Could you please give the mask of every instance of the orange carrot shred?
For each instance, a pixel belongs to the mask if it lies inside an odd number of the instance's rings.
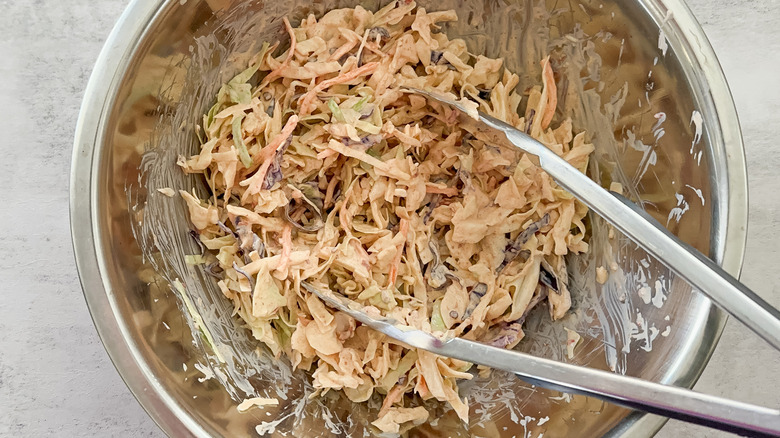
[[[262,163],[260,169],[248,179],[249,183],[249,187],[245,193],[247,195],[257,193],[261,188],[267,172],[273,160],[273,156],[276,152],[287,140],[292,134],[298,123],[298,116],[293,114],[288,120],[280,133],[253,158],[254,162]]]
[[[380,410],[377,416],[380,418],[384,416],[396,402],[400,401],[403,395],[403,387],[400,385],[395,385],[387,394],[384,400]]]
[[[314,108],[313,101],[318,93],[334,85],[345,83],[358,77],[372,73],[379,65],[377,62],[370,62],[356,69],[339,75],[331,79],[326,80],[318,84],[299,99],[298,103],[299,115],[304,116],[309,115]]]
[[[290,37],[291,41],[289,50],[285,59],[276,69],[272,71],[264,78],[259,87],[262,88],[275,79],[281,76],[281,72],[288,66],[294,55],[297,43],[294,32],[287,18],[283,17],[285,27]]]
[[[331,156],[339,154],[338,153],[338,152],[332,149],[327,149],[320,152],[316,155],[318,160],[323,160]]]
[[[456,196],[459,194],[458,189],[454,187],[447,187],[443,188],[432,185],[426,185],[426,193],[433,194],[442,194],[449,197]]]

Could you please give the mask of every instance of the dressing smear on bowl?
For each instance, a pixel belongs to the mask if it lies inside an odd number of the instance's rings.
[[[206,199],[181,190],[198,241],[208,250],[203,257],[189,259],[218,280],[219,288],[255,338],[277,357],[286,356],[295,368],[310,370],[316,395],[341,390],[352,402],[364,402],[377,393],[384,400],[373,426],[390,433],[430,420],[429,411],[418,402],[432,398],[450,404],[462,421],[468,421],[468,399],[459,395],[457,381],[471,379],[472,364],[410,349],[329,308],[299,286],[305,280],[322,290],[333,290],[412,327],[512,348],[524,337],[523,325],[530,310],[544,302],[554,320],[565,316],[571,305],[564,255],[587,252],[585,208],[521,152],[498,148],[457,123],[457,112],[403,91],[402,87],[426,89],[473,102],[480,110],[525,131],[584,172],[593,148],[568,120],[556,120],[557,88],[549,56],[539,60],[543,70],[537,86],[518,91],[519,76],[503,67],[503,61],[468,52],[464,40],[448,38],[438,24],[458,19],[454,11],[429,12],[412,2],[394,2],[374,13],[362,8],[332,10],[317,20],[312,14],[295,29],[284,19],[291,47],[278,54],[278,44],[264,44],[245,69],[222,87],[198,130],[200,153],[177,160],[184,172],[203,175],[210,192]]]

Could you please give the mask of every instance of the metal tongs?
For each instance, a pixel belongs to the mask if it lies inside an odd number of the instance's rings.
[[[564,392],[589,396],[622,406],[748,436],[780,437],[780,411],[595,369],[555,361],[458,338],[440,338],[429,333],[402,325],[391,319],[372,316],[364,312],[361,305],[331,291],[319,290],[305,282],[301,285],[331,306],[340,310],[373,329],[413,347],[472,363],[512,372],[531,384]],[[780,351],[780,312],[705,256],[680,240],[639,207],[619,194],[607,191],[542,144],[506,123],[483,113],[473,111],[446,97],[422,90],[404,87],[403,91],[419,94],[460,111],[460,121],[476,130],[497,145],[517,148],[538,158],[539,164],[558,184],[697,289]]]

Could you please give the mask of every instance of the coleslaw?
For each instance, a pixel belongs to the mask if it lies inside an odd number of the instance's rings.
[[[584,218],[588,210],[561,188],[524,153],[498,148],[457,123],[458,112],[402,90],[403,86],[431,90],[457,98],[532,135],[584,173],[592,148],[582,133],[574,134],[570,120],[556,121],[557,89],[549,58],[542,60],[541,84],[526,91],[515,90],[520,78],[503,67],[502,60],[469,53],[463,39],[448,39],[439,24],[458,19],[454,11],[429,12],[412,2],[396,1],[374,13],[361,7],[332,10],[319,19],[309,15],[295,29],[284,19],[291,46],[275,57],[279,44],[264,44],[247,68],[223,86],[199,129],[200,153],[177,161],[184,172],[202,174],[211,192],[206,199],[181,190],[198,239],[212,255],[194,262],[203,263],[254,337],[278,356],[288,356],[295,367],[311,371],[314,386],[320,394],[341,389],[353,402],[363,402],[378,393],[384,401],[374,426],[385,432],[398,432],[401,426],[425,422],[429,413],[408,395],[448,402],[463,421],[468,421],[468,402],[458,394],[457,381],[472,378],[471,364],[408,348],[331,309],[299,286],[303,280],[322,290],[334,290],[380,314],[387,315],[415,328],[512,348],[523,338],[522,324],[531,308],[546,302],[553,320],[563,317],[571,306],[564,255],[587,251]]]

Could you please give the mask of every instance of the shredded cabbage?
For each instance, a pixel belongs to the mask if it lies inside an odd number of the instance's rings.
[[[285,20],[291,48],[279,55],[267,44],[247,69],[223,87],[216,103],[204,117],[204,141],[199,154],[178,161],[185,172],[208,175],[213,192],[206,200],[181,191],[201,240],[215,255],[221,271],[220,287],[257,339],[278,356],[284,353],[296,367],[311,371],[317,391],[343,390],[350,399],[361,403],[377,392],[385,399],[375,426],[386,432],[399,431],[399,424],[423,422],[429,414],[421,407],[411,407],[409,394],[448,402],[465,422],[468,417],[467,399],[459,398],[457,380],[470,378],[470,364],[422,351],[412,351],[332,309],[299,286],[304,280],[323,290],[335,290],[364,305],[367,311],[392,317],[412,327],[512,348],[523,338],[522,324],[530,308],[546,300],[554,320],[563,316],[570,306],[564,255],[587,250],[584,219],[587,210],[520,151],[498,148],[457,122],[458,112],[400,89],[405,86],[445,93],[527,132],[584,172],[592,148],[583,133],[573,134],[570,120],[556,120],[557,91],[549,58],[543,59],[541,85],[528,90],[524,114],[517,114],[524,96],[516,88],[519,76],[503,68],[502,60],[471,55],[461,39],[450,40],[440,29],[440,23],[458,19],[453,11],[428,12],[411,2],[393,2],[375,13],[361,8],[332,10],[319,19],[309,16],[295,29]]]

